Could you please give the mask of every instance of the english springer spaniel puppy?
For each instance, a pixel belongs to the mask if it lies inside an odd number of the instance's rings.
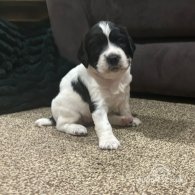
[[[95,130],[99,140],[99,147],[102,149],[117,149],[120,145],[120,143],[113,133],[111,125],[124,126],[138,126],[141,122],[139,119],[132,116],[129,105],[130,91],[130,83],[132,80],[132,75],[130,74],[131,64],[135,47],[133,41],[125,28],[117,25],[109,21],[101,21],[92,27],[86,35],[82,43],[78,53],[78,58],[82,62],[61,79],[59,94],[53,99],[51,106],[52,118],[40,118],[34,123],[38,126],[43,126],[56,125],[57,130],[73,135],[83,135],[88,134],[85,125],[93,122],[95,126]]]

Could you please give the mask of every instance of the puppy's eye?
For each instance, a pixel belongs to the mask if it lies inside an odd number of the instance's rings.
[[[126,47],[127,43],[126,39],[124,38],[120,38],[117,40],[117,44],[123,48]]]
[[[125,44],[126,43],[126,39],[123,37],[119,37],[117,40],[118,43],[121,44]]]

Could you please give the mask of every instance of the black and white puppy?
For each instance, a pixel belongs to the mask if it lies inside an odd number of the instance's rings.
[[[132,77],[130,73],[131,63],[135,47],[133,42],[125,28],[120,27],[109,21],[101,21],[92,27],[86,35],[84,40],[81,45],[78,56],[82,64],[77,66],[64,76],[60,84],[60,92],[53,100],[51,105],[52,117],[51,119],[43,118],[39,119],[35,122],[37,126],[45,126],[54,124],[53,119],[55,120],[57,130],[74,135],[82,135],[87,134],[87,129],[83,124],[94,122],[96,131],[99,141],[99,147],[102,149],[116,149],[121,145],[112,132],[112,125],[127,126],[138,126],[141,122],[139,119],[132,116],[129,105],[130,91],[130,84]]]

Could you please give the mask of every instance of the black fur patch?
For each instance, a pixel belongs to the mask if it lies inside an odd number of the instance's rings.
[[[134,58],[133,57],[133,55],[135,50],[135,46],[133,41],[129,35],[128,34],[127,30],[125,28],[121,27],[116,27],[112,29],[109,36],[109,40],[116,45],[122,49],[123,49],[123,50],[127,56],[128,57]]]
[[[93,102],[92,101],[88,90],[84,83],[83,83],[79,77],[78,76],[78,80],[76,81],[74,81],[71,83],[74,90],[76,92],[79,94],[84,102],[88,103],[89,107],[91,113],[96,110],[96,104]]]
[[[78,57],[81,62],[87,67],[89,64],[95,68],[96,68],[97,63],[100,55],[106,48],[108,44],[108,41],[106,35],[102,33],[104,32],[102,30],[97,24],[95,25],[94,25],[86,35],[84,41],[81,46],[79,50]]]
[[[106,48],[108,44],[108,42],[107,38],[103,32],[101,28],[98,27],[91,29],[90,33],[87,34],[86,39],[86,50],[88,54],[88,63],[94,67],[95,69],[100,55]]]

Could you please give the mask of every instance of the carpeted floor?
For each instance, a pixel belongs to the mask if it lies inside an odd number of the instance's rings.
[[[39,109],[18,113],[0,116],[0,194],[49,194],[53,195],[62,194],[78,195],[99,194],[121,194],[125,195],[134,194],[174,194],[176,195],[185,194],[195,195],[195,105],[163,102],[159,101],[139,99],[131,99],[131,105],[132,109],[144,123],[136,128],[125,128],[127,129],[114,128],[114,132],[121,142],[122,146],[119,150],[113,151],[103,151],[98,148],[97,138],[93,128],[90,128],[88,136],[84,137],[78,137],[72,136],[56,131],[54,127],[49,127],[39,128],[34,126],[34,121],[38,118],[44,116],[50,116],[50,108]]]

